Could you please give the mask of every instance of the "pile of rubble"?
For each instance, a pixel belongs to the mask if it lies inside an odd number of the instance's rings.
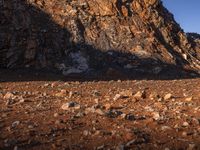
[[[93,1],[89,0],[27,0],[23,1],[17,0],[5,1],[0,7],[0,67],[12,68],[21,67],[50,68],[56,68],[62,70],[65,75],[76,73],[89,72],[92,70],[97,70],[114,68],[118,70],[139,71],[154,73],[158,74],[162,71],[163,67],[169,66],[199,71],[200,67],[200,50],[198,42],[191,36],[187,36],[174,19],[172,14],[163,6],[161,0],[97,0]]]

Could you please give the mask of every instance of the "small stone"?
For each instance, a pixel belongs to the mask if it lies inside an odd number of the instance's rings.
[[[177,123],[174,127],[175,129],[179,129],[179,125]]]
[[[188,148],[186,149],[189,150],[194,150],[196,146],[195,144],[189,144]]]
[[[95,131],[94,135],[100,135],[101,131],[100,130],[96,130],[98,131]]]
[[[185,99],[185,101],[190,102],[193,100],[193,97],[189,97]]]
[[[65,97],[67,93],[67,91],[63,89],[61,91],[55,94],[55,96],[60,97]]]
[[[3,98],[3,95],[0,91],[0,98]]]
[[[63,104],[61,107],[61,109],[66,110],[68,110],[72,108],[76,109],[80,109],[81,106],[77,103],[75,102],[70,102]]]
[[[134,144],[136,140],[134,139],[130,141],[126,144],[126,147],[129,147]]]
[[[172,94],[168,93],[170,94],[166,94],[164,97],[164,100],[168,100],[172,98]]]
[[[185,137],[188,135],[187,132],[183,131],[185,132],[182,132],[182,136]]]
[[[46,97],[47,95],[47,93],[45,92],[41,94],[43,95],[42,96]]]
[[[157,121],[158,120],[160,120],[160,114],[158,112],[154,112],[153,115],[153,119]]]
[[[53,113],[55,114],[52,116],[57,117],[60,115],[58,113]]]
[[[84,113],[80,112],[79,112],[74,116],[78,118],[85,116],[84,115]]]
[[[18,146],[15,146],[13,150],[18,150]]]
[[[108,103],[104,105],[105,109],[107,110],[111,109],[112,105],[111,107],[111,104]]]
[[[47,87],[51,84],[47,83],[43,85],[45,86],[43,87]]]
[[[151,93],[149,97],[151,100],[158,99],[160,99],[160,96],[156,93]]]
[[[83,133],[84,136],[87,136],[91,133],[87,130],[84,130]]]
[[[105,145],[102,145],[98,147],[97,146],[96,150],[101,150],[105,149]]]
[[[69,98],[72,98],[73,94],[73,92],[71,90],[69,93]]]
[[[117,80],[118,84],[119,83],[123,82],[121,80]]]
[[[93,91],[93,96],[101,96],[100,92],[96,90]]]
[[[120,93],[121,97],[123,98],[127,98],[132,96],[133,94],[132,90],[125,90],[121,92]]]
[[[55,87],[57,83],[55,82],[53,84],[52,82],[50,86],[52,87],[50,88],[54,88]]]
[[[99,104],[99,99],[94,99],[95,103],[98,104]]]
[[[2,113],[2,118],[4,118],[8,116],[8,114],[4,113],[3,115]]]
[[[138,100],[141,99],[145,99],[146,98],[146,94],[145,91],[140,92],[142,91],[138,91],[134,96],[134,98]]]
[[[161,129],[162,131],[171,130],[172,128],[168,126],[162,126]]]
[[[8,92],[4,95],[4,99],[8,99],[6,100],[10,99],[14,99],[15,97],[15,95],[10,92]]]
[[[25,101],[25,100],[21,95],[19,98],[19,103],[24,103]]]
[[[20,121],[16,121],[12,123],[11,127],[13,128],[17,127],[20,123]]]
[[[96,109],[95,112],[100,115],[104,115],[105,113],[100,109]]]
[[[132,114],[129,114],[125,115],[125,120],[130,120],[131,121],[136,120],[135,116]]]
[[[111,118],[115,118],[123,114],[123,112],[116,110],[112,109],[114,110],[108,110],[110,111],[106,112],[106,115]]]
[[[153,112],[154,110],[152,107],[148,106],[144,107],[145,110],[149,112]]]
[[[188,127],[189,125],[189,123],[187,122],[185,122],[181,125],[184,127]]]
[[[28,125],[28,129],[33,129],[35,127],[32,125]]]
[[[56,120],[55,123],[57,125],[61,124],[63,122],[60,120]]]
[[[115,101],[121,98],[121,95],[120,94],[116,94],[113,99]]]
[[[89,113],[95,113],[95,108],[93,107],[89,107],[91,108],[86,108],[84,113],[87,115]]]
[[[129,132],[125,134],[124,137],[125,140],[129,141],[133,139],[133,133],[131,132]]]

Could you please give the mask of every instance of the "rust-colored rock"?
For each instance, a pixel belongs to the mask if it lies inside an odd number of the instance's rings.
[[[188,37],[174,20],[173,15],[169,13],[167,9],[163,7],[161,0],[72,0],[68,1],[60,0],[12,0],[3,2],[0,7],[0,66],[9,68],[18,67],[40,67],[51,68],[55,67],[65,71],[69,69],[81,72],[82,70],[74,64],[74,62],[70,56],[70,52],[82,52],[87,58],[90,67],[96,69],[110,68],[111,67],[124,69],[127,64],[131,64],[134,69],[142,68],[148,72],[159,66],[173,66],[183,68],[188,68],[199,72],[200,66],[200,50],[198,42],[193,39]],[[73,65],[76,69],[70,67]]]

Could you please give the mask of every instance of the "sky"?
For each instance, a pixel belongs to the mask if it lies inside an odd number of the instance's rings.
[[[180,25],[185,32],[193,32],[200,33],[200,0],[162,0],[164,5],[170,12],[174,14],[174,17],[175,19]]]

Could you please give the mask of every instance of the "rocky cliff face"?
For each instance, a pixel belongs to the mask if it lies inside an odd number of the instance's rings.
[[[72,72],[80,73],[91,68],[97,69],[115,67],[125,69],[139,69],[143,66],[144,70],[159,73],[163,66],[173,66],[192,69],[198,71],[200,68],[200,52],[198,46],[192,38],[188,38],[181,28],[174,20],[173,15],[169,13],[160,0],[4,0],[0,7],[0,63],[1,67],[6,67],[10,68],[15,67],[47,67],[51,68],[55,67],[63,70],[66,75]]]

